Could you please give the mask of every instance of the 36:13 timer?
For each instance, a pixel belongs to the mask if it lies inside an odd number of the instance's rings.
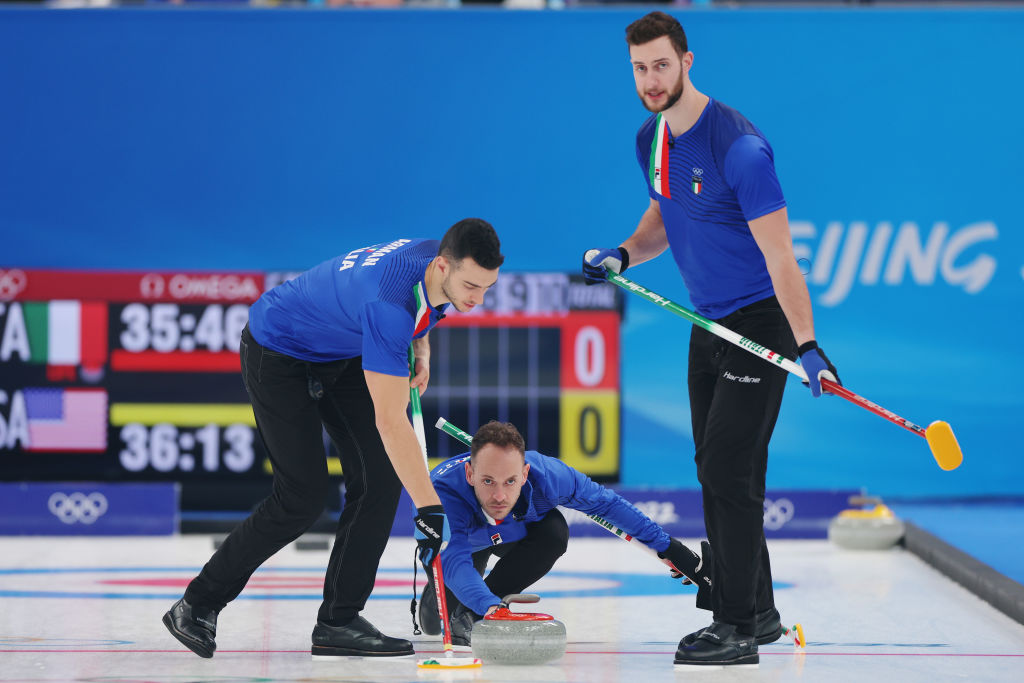
[[[183,471],[190,472],[198,469],[209,472],[219,471],[223,467],[230,472],[248,472],[255,460],[253,447],[254,431],[250,426],[243,424],[232,424],[222,428],[216,424],[208,424],[199,428],[181,427],[165,423],[148,426],[138,423],[128,423],[120,429],[120,439],[127,447],[120,451],[119,460],[126,471],[140,472],[149,467],[159,472]]]

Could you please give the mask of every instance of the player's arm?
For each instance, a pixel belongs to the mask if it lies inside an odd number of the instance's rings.
[[[818,345],[815,338],[812,309],[809,293],[793,252],[788,220],[787,208],[783,207],[748,222],[752,234],[764,256],[776,295],[797,341],[801,364],[811,380],[810,385],[812,395],[816,397],[821,395],[820,379],[825,378],[841,384],[837,370]]]
[[[649,205],[643,214],[635,231],[621,246],[614,248],[592,248],[585,251],[583,259],[583,273],[587,284],[595,284],[605,281],[605,269],[620,274],[629,267],[648,261],[663,253],[669,246],[666,232],[658,201],[652,198]]]
[[[594,482],[585,475],[557,460],[549,462],[554,473],[553,480],[557,482],[560,489],[556,495],[560,504],[590,515],[596,515],[620,528],[656,552],[661,559],[670,561],[679,572],[672,572],[675,578],[684,575],[704,590],[710,588],[710,574],[700,556],[678,540],[673,538],[659,525],[614,491]],[[701,593],[701,602],[708,598],[705,594]]]
[[[594,482],[584,474],[556,459],[544,460],[548,470],[547,480],[554,483],[557,488],[555,499],[561,505],[591,515],[597,515],[620,528],[655,551],[662,551],[669,545],[670,537],[661,527],[614,491]]]
[[[792,247],[792,239],[789,227],[787,208],[783,207],[772,212],[748,222],[752,234],[764,256],[767,267],[776,295],[792,329],[798,345],[815,339],[812,309],[808,288],[796,260]]]
[[[426,390],[429,379],[430,368],[429,364],[430,356],[430,347],[428,338],[429,333],[421,337],[412,341],[415,358],[415,374],[410,383],[410,386],[418,388],[421,396]]]
[[[405,377],[388,375],[364,369],[367,386],[373,402],[377,428],[389,458],[402,484],[408,492],[417,508],[441,504],[430,481],[424,458],[414,431],[406,413],[409,397],[409,380]]]
[[[483,579],[474,568],[472,560],[472,548],[469,542],[467,530],[462,527],[462,520],[451,518],[453,526],[451,538],[447,547],[441,554],[444,579],[447,588],[453,592],[460,602],[477,614],[484,615],[491,613],[499,606],[501,599],[490,591]]]
[[[642,216],[634,233],[621,245],[629,253],[629,264],[634,266],[653,259],[665,251],[669,245],[664,223],[658,200],[652,198],[649,205]]]

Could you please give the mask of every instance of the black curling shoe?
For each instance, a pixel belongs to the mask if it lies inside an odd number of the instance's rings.
[[[758,645],[768,644],[777,641],[783,634],[783,628],[781,624],[779,611],[773,607],[757,612],[756,633],[756,640]],[[704,629],[699,630],[685,636],[680,643],[680,645],[692,645],[703,631]]]
[[[162,621],[171,634],[180,642],[202,658],[212,658],[216,649],[215,635],[216,631],[217,612],[192,606],[182,598],[172,606],[170,610],[164,614]]]
[[[343,626],[331,626],[319,621],[312,632],[312,642],[311,655],[316,656],[400,657],[415,654],[411,641],[390,637],[382,634],[362,616],[357,616],[354,620]]]
[[[428,635],[437,635],[441,633],[441,627],[440,618],[438,612],[437,597],[432,581],[428,580],[421,596],[418,608],[418,616],[420,625],[423,632]]]
[[[460,603],[456,608],[453,615],[450,617],[451,633],[451,641],[453,646],[471,647],[473,625],[482,618]]]
[[[675,655],[674,664],[681,667],[696,666],[708,667],[727,666],[756,667],[759,663],[758,647],[754,636],[737,633],[735,626],[721,622],[713,622],[712,625],[700,631],[693,643],[687,644],[685,638],[680,642]]]

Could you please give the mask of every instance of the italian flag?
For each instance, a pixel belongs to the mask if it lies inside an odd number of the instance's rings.
[[[89,370],[100,370],[106,362],[108,353],[108,312],[106,303],[65,300],[56,300],[48,302],[27,302],[22,304],[28,336],[30,352],[30,362],[58,366],[75,366],[80,365]]]
[[[422,281],[420,281],[413,289],[416,305],[416,311],[413,336],[414,338],[426,329],[430,323],[429,308]]]
[[[655,192],[667,198],[671,198],[668,179],[669,165],[668,127],[663,115],[659,113],[655,125],[656,131],[652,142],[651,155],[649,165],[649,173],[650,183]]]

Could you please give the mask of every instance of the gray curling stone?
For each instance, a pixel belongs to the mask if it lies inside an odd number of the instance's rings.
[[[560,658],[566,652],[566,630],[563,623],[546,614],[513,612],[507,607],[511,603],[534,603],[539,601],[539,596],[532,594],[512,594],[505,597],[497,610],[474,624],[471,637],[472,654],[485,662],[508,664],[540,664]]]
[[[904,534],[904,525],[887,506],[878,503],[872,510],[858,509],[845,510],[831,520],[828,529],[828,539],[841,548],[857,550],[882,550],[890,548],[900,541]]]

